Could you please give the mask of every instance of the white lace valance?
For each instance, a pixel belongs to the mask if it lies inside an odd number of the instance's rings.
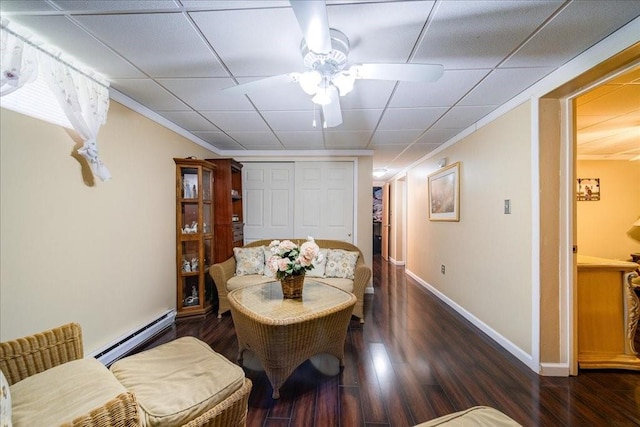
[[[112,177],[98,155],[97,136],[100,126],[106,123],[109,102],[108,83],[99,78],[89,71],[82,70],[61,58],[61,54],[56,54],[36,44],[26,32],[9,26],[7,19],[0,22],[0,97],[9,94],[38,79],[45,81],[55,97],[68,120],[85,142],[78,151],[89,163],[94,174],[104,182]]]

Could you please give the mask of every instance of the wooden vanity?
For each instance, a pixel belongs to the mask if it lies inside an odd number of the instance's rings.
[[[581,369],[610,368],[640,370],[640,358],[634,348],[634,337],[640,316],[639,300],[634,291],[640,284],[631,281],[638,276],[633,272],[640,267],[636,263],[578,255],[577,261],[578,279],[577,287],[578,299],[578,364]]]

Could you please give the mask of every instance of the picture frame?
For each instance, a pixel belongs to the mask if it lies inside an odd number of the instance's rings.
[[[429,221],[447,221],[458,222],[460,219],[459,211],[460,199],[460,162],[456,162],[433,173],[428,176],[428,199]]]
[[[577,201],[599,201],[601,196],[600,193],[600,178],[577,178],[576,189],[576,195]]]

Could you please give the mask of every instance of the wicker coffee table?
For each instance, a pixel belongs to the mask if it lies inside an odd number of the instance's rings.
[[[302,299],[284,299],[279,281],[246,287],[232,291],[228,295],[232,316],[235,326],[239,348],[238,361],[242,364],[244,350],[251,350],[260,361],[273,388],[272,398],[279,399],[279,389],[289,376],[301,363],[315,355],[323,353],[335,356],[343,367],[344,345],[348,326],[356,299],[353,294],[331,286],[305,279]]]

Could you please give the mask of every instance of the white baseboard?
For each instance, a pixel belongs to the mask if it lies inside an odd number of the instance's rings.
[[[374,290],[373,286],[367,286],[365,289],[364,293],[367,294],[374,294]]]
[[[532,356],[521,349],[516,345],[486,324],[452,300],[428,283],[407,269],[405,273],[414,279],[426,289],[452,308],[462,316],[469,321],[523,363],[536,373],[540,373],[540,366],[534,366]]]
[[[540,375],[544,376],[567,377],[570,375],[569,365],[565,363],[541,363]]]
[[[389,260],[392,264],[397,265],[405,265],[405,261],[399,261],[394,259],[390,257],[389,256]]]
[[[88,356],[95,358],[106,366],[108,366],[115,361],[127,354],[162,330],[170,326],[174,323],[176,315],[176,311],[172,309],[167,311],[154,319],[115,340],[102,348],[97,350]]]

